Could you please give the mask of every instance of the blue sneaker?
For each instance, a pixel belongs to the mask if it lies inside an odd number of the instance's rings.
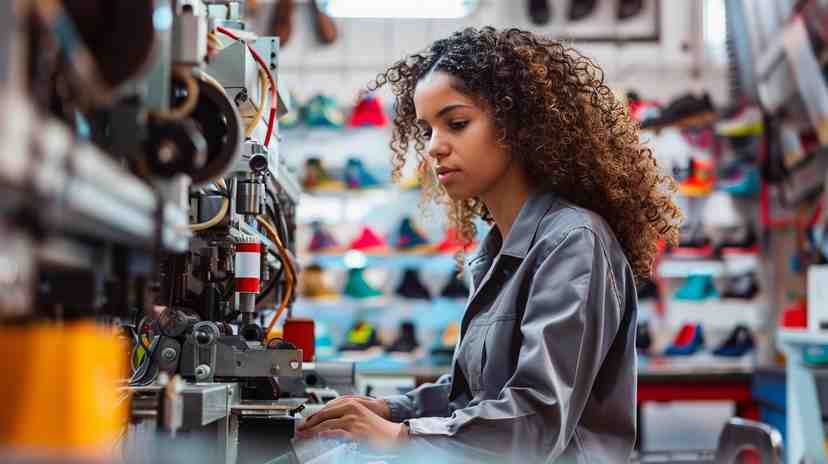
[[[680,300],[700,301],[710,298],[718,298],[719,294],[714,285],[712,276],[707,274],[697,274],[688,276],[684,284],[675,292],[675,299]]]
[[[665,351],[665,355],[670,356],[689,356],[699,351],[704,345],[704,340],[701,324],[685,324],[681,329],[670,346]]]
[[[311,127],[324,128],[332,128],[336,129],[344,127],[345,122],[345,117],[339,109],[337,104],[333,98],[323,95],[318,95],[309,100],[304,110],[304,119],[306,124]]]
[[[345,178],[346,184],[349,189],[362,189],[378,187],[380,186],[380,182],[368,172],[361,160],[357,158],[349,158],[346,163],[345,170]]]
[[[758,194],[760,190],[760,178],[758,169],[753,163],[743,163],[733,168],[733,174],[719,182],[719,189],[723,191],[739,197],[752,197]]]
[[[740,357],[753,350],[755,343],[750,331],[746,326],[740,324],[733,329],[727,339],[712,353],[717,356],[730,357]]]
[[[426,238],[424,233],[417,229],[410,217],[405,217],[401,222],[398,230],[397,247],[400,251],[411,252],[421,252],[430,251],[431,245]]]

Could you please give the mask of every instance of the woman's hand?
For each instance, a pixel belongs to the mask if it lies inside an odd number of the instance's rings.
[[[301,438],[313,436],[318,436],[328,438],[345,438],[362,441],[366,441],[377,447],[388,447],[400,444],[407,436],[407,427],[403,424],[389,422],[390,413],[387,402],[366,397],[352,396],[345,396],[337,399],[327,404],[322,410],[307,418],[303,424],[298,427],[297,436]]]

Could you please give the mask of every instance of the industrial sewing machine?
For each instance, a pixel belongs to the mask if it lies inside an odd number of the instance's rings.
[[[14,0],[0,4],[0,101],[5,113],[0,122],[0,323],[4,367],[0,388],[6,401],[21,407],[1,413],[0,460],[26,463],[34,449],[35,462],[111,458],[101,443],[111,439],[126,462],[265,462],[281,456],[289,462],[297,460],[291,443],[295,419],[310,399],[319,404],[353,388],[353,364],[310,364],[297,337],[280,326],[293,301],[298,272],[295,256],[295,210],[299,196],[298,184],[279,153],[277,117],[287,110],[278,89],[278,38],[256,36],[246,24],[243,0]],[[59,416],[54,427],[38,425],[36,416],[47,411]],[[128,373],[119,367],[127,356]],[[312,324],[297,324],[312,332]]]

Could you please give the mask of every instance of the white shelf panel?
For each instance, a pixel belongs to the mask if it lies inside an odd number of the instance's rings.
[[[704,274],[716,277],[724,274],[725,268],[723,261],[709,260],[675,259],[665,259],[659,265],[657,271],[658,275],[663,278],[685,278],[691,275],[698,274]]]
[[[715,277],[740,274],[757,270],[759,266],[758,256],[754,254],[735,254],[731,255],[726,255],[723,260],[702,260],[671,258],[662,260],[658,266],[657,271],[658,276],[662,278],[685,278],[691,275],[698,274],[705,274]]]
[[[701,322],[706,329],[731,329],[738,324],[744,324],[753,329],[761,328],[765,322],[766,306],[764,301],[760,300],[712,299],[697,301],[669,300],[666,313],[671,326],[677,326],[690,322]]]

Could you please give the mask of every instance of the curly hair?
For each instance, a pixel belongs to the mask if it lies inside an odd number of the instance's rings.
[[[500,143],[521,163],[536,188],[554,192],[572,203],[596,212],[606,220],[623,248],[637,280],[651,276],[660,241],[673,246],[677,241],[681,213],[671,197],[676,188],[672,178],[660,174],[651,150],[640,143],[638,125],[629,116],[625,105],[617,100],[604,81],[603,70],[587,57],[555,40],[514,28],[503,30],[485,27],[464,29],[434,43],[425,50],[399,60],[368,85],[371,91],[388,84],[395,98],[394,128],[391,142],[393,177],[397,181],[412,147],[419,163],[425,163],[426,134],[418,124],[413,96],[418,82],[431,72],[444,72],[457,78],[464,92],[480,103],[493,117]],[[476,234],[475,216],[492,223],[489,211],[478,197],[460,201],[450,199],[428,170],[420,170],[425,200],[435,200],[448,205],[450,223],[469,244]]]

